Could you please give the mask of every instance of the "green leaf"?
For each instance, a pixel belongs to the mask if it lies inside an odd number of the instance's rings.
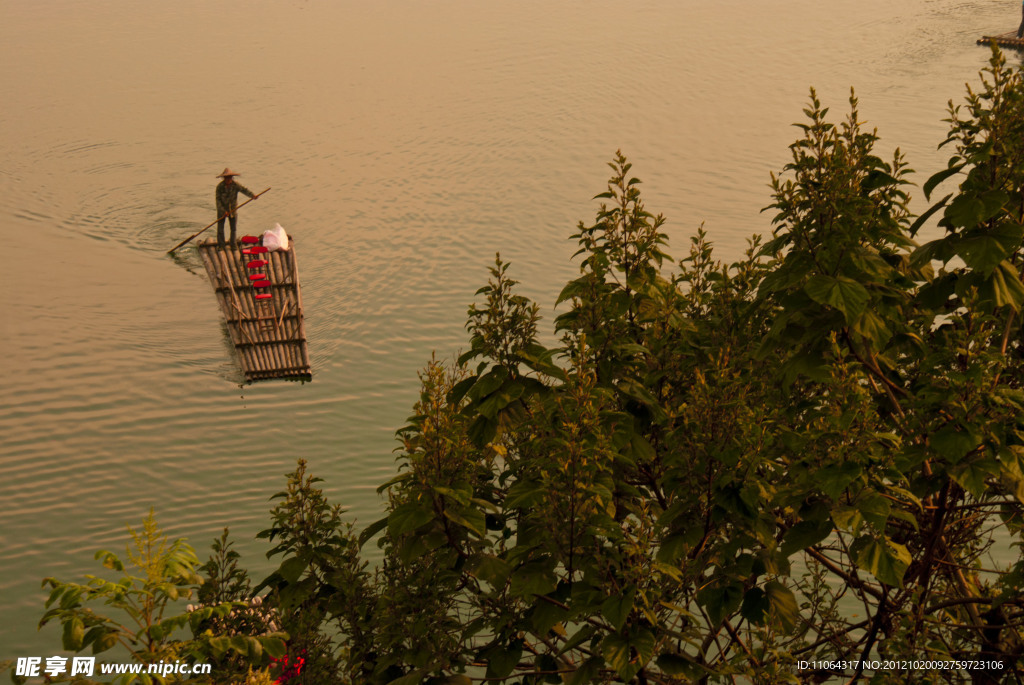
[[[543,636],[548,634],[553,629],[557,629],[560,633],[564,633],[564,629],[558,626],[568,618],[568,611],[560,605],[542,599],[536,603],[530,613],[531,625],[535,634]]]
[[[946,196],[931,207],[914,221],[908,230],[909,235],[912,237],[916,236],[921,227],[939,210],[944,208],[953,194],[946,195]]]
[[[497,646],[488,649],[481,655],[487,662],[486,678],[503,678],[509,675],[519,662],[522,656],[522,641],[514,641],[509,647]]]
[[[586,624],[570,638],[564,644],[559,651],[557,657],[574,649],[582,644],[593,636],[597,629],[593,624]]]
[[[466,529],[481,538],[485,536],[486,521],[483,513],[471,508],[464,509],[460,512],[450,508],[446,508],[443,513],[445,517],[454,523]]]
[[[1021,235],[1021,227],[1017,225],[1004,223],[995,229],[987,232],[978,232],[965,237],[956,250],[969,268],[983,272],[986,276],[990,275],[997,265],[1010,256],[1020,247]]]
[[[64,623],[63,638],[63,648],[68,651],[79,651],[82,647],[85,633],[83,621],[80,617],[75,616]]]
[[[557,586],[557,580],[547,561],[535,561],[527,564],[514,571],[511,577],[510,591],[515,596],[529,599],[536,595],[546,595],[554,591]]]
[[[721,586],[711,586],[701,589],[696,596],[698,603],[704,607],[713,625],[718,625],[729,615],[733,613],[738,609],[743,598],[743,586],[737,583],[733,583]]]
[[[954,227],[972,228],[994,216],[1001,211],[1008,198],[1007,194],[1000,190],[990,190],[979,195],[963,194],[958,196],[950,203],[945,212],[943,222]]]
[[[940,456],[951,462],[955,463],[974,450],[981,442],[980,438],[957,423],[948,423],[933,434],[928,441],[931,446]]]
[[[601,653],[605,660],[619,675],[624,682],[629,682],[639,669],[638,665],[631,664],[631,651],[629,642],[620,635],[614,633],[606,636],[601,645]]]
[[[556,306],[564,301],[577,297],[586,290],[589,280],[589,275],[585,275],[566,284],[558,296],[555,303]]]
[[[237,635],[230,637],[229,642],[231,649],[241,656],[248,657],[250,649],[249,644],[249,638],[245,636]]]
[[[740,611],[743,617],[755,625],[764,625],[766,619],[771,609],[771,603],[765,592],[760,587],[753,587],[745,593]]]
[[[632,586],[624,592],[618,595],[607,598],[602,604],[601,611],[602,615],[612,626],[616,632],[620,632],[633,608],[636,592],[636,587]]]
[[[998,478],[1000,471],[999,464],[995,460],[983,459],[973,459],[962,462],[950,470],[951,477],[962,487],[979,500],[984,496],[988,489],[987,479]]]
[[[1024,302],[1024,286],[1014,266],[1009,261],[1005,260],[994,269],[988,282],[991,291],[990,296],[994,305],[998,307],[1008,306],[1018,312]]]
[[[873,311],[869,310],[865,310],[852,323],[851,329],[854,334],[861,339],[869,342],[874,350],[881,349],[890,338],[892,334],[884,320]]]
[[[858,499],[855,505],[858,511],[863,515],[864,519],[874,526],[880,532],[884,532],[892,508],[889,500],[879,493],[870,491],[863,494]]]
[[[358,543],[360,547],[375,536],[381,531],[388,526],[389,517],[384,517],[369,525],[362,531],[358,539]]]
[[[92,650],[93,654],[99,654],[112,648],[118,644],[118,636],[116,631],[110,630],[99,636],[93,642],[93,646]]]
[[[281,638],[262,636],[257,639],[259,639],[266,654],[273,658],[280,658],[287,653],[287,645]]]
[[[119,572],[123,572],[124,568],[123,564],[116,555],[106,550],[100,550],[95,553],[94,558],[101,561],[102,565],[107,568]]]
[[[573,672],[566,682],[566,685],[586,685],[597,681],[601,668],[604,664],[604,659],[598,656],[594,656],[583,662],[575,672]]]
[[[433,511],[425,508],[419,502],[409,502],[396,508],[388,517],[388,530],[393,537],[414,531],[434,518]]]
[[[277,572],[289,583],[296,583],[308,566],[308,561],[297,557],[290,557],[283,562]]]
[[[476,417],[470,426],[468,432],[468,436],[476,446],[481,447],[491,442],[497,434],[498,422],[481,415]]]
[[[953,165],[944,170],[938,172],[932,175],[925,183],[922,188],[926,199],[930,199],[932,191],[940,184],[947,179],[963,170],[967,166],[967,162],[959,164]]]
[[[500,388],[508,377],[508,372],[502,367],[496,367],[484,375],[479,377],[468,394],[472,399],[479,400],[486,397]]]
[[[782,555],[787,558],[797,551],[803,550],[820,542],[833,532],[832,523],[828,518],[820,521],[800,521],[787,531],[783,537],[781,548]]]
[[[824,275],[816,275],[808,280],[804,290],[814,301],[834,307],[844,313],[848,322],[853,321],[864,309],[870,298],[869,294],[862,284],[845,277],[835,277]]]
[[[639,433],[633,433],[630,444],[634,457],[638,462],[653,462],[656,458],[656,452],[647,439]]]
[[[527,480],[523,480],[516,483],[510,487],[506,496],[505,505],[508,509],[529,509],[546,499],[547,495],[539,484]]]
[[[453,407],[457,407],[467,393],[473,386],[476,382],[477,378],[473,375],[458,382],[449,392],[446,399],[449,405]]]
[[[879,169],[872,169],[861,183],[861,190],[867,192],[888,186],[901,185],[900,181],[889,174]]]
[[[880,582],[893,586],[902,587],[903,576],[911,561],[911,556],[906,547],[884,538],[880,540],[869,534],[856,539],[851,548],[855,561],[860,568],[869,572]]]
[[[684,676],[694,681],[699,679],[708,673],[707,669],[702,666],[693,659],[683,654],[677,654],[665,653],[658,656],[656,663],[659,669],[666,674],[672,676]]]
[[[495,588],[500,588],[504,587],[510,572],[510,567],[507,562],[497,557],[485,554],[481,554],[477,558],[471,574],[475,577],[488,583]]]
[[[799,611],[796,599],[792,591],[777,581],[770,581],[764,585],[765,594],[771,607],[772,616],[780,621],[786,633],[793,631],[798,623]]]
[[[832,367],[825,363],[821,355],[813,352],[801,352],[791,356],[783,362],[782,373],[783,384],[787,387],[791,386],[801,375],[815,382],[825,382],[831,377]]]
[[[815,479],[820,489],[832,499],[837,499],[853,481],[861,477],[863,471],[860,465],[851,461],[845,461],[839,464],[833,464],[818,471]]]

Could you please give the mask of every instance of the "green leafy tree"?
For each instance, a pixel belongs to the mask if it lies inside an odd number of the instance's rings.
[[[389,514],[362,532],[360,544],[376,538],[384,557],[372,576],[351,556],[344,563],[346,582],[312,583],[309,592],[325,592],[321,616],[347,646],[347,673],[360,683],[550,683],[792,682],[864,677],[863,661],[873,658],[975,661],[970,669],[871,673],[872,681],[997,682],[1021,663],[1021,562],[993,567],[988,551],[1020,543],[1022,452],[1019,298],[1020,245],[1006,242],[1020,224],[1021,187],[1005,166],[1024,141],[1010,119],[1023,86],[995,55],[981,94],[969,96],[969,115],[950,117],[957,158],[925,185],[928,192],[960,172],[966,182],[916,223],[908,209],[909,170],[898,150],[885,162],[875,151],[879,136],[863,128],[852,95],[848,118],[834,125],[813,92],[790,162],[772,182],[775,231],[767,244],[754,237],[744,258],[730,266],[718,262],[702,227],[672,273],[662,218],[647,211],[628,160],[617,154],[594,224],[577,227],[581,273],[558,295],[560,346],[549,350],[537,343],[538,306],[521,296],[500,255],[469,314],[470,349],[455,363],[432,362],[421,376],[422,395],[401,437],[400,474],[384,485]],[[918,247],[915,233],[943,207],[947,238]],[[840,661],[852,666],[799,671],[796,664]],[[999,250],[974,244],[995,233]],[[1000,198],[1001,212],[980,209]]]
[[[271,512],[272,525],[257,536],[276,544],[267,554],[268,558],[282,556],[280,567],[253,589],[256,594],[265,587],[271,591],[265,605],[275,612],[283,630],[288,634],[287,656],[294,669],[286,681],[297,685],[344,681],[342,661],[346,654],[334,641],[326,626],[330,617],[358,609],[354,599],[365,584],[365,563],[358,559],[358,545],[349,525],[342,525],[340,507],[329,505],[321,489],[315,486],[321,480],[306,473],[306,461],[300,460],[297,469],[289,475],[286,489],[272,498],[281,500]]]
[[[94,655],[114,650],[115,661],[123,662],[125,658],[143,664],[192,660],[205,662],[210,655],[232,650],[250,659],[250,665],[259,665],[262,656],[283,654],[283,641],[279,635],[220,638],[210,633],[190,639],[181,635],[186,627],[198,632],[203,623],[227,617],[241,603],[225,602],[195,610],[185,610],[181,603],[193,596],[201,579],[197,572],[199,563],[194,551],[183,539],[169,540],[159,527],[151,510],[140,529],[129,528],[131,541],[126,548],[126,562],[112,552],[101,550],[95,554],[104,567],[121,575],[116,581],[88,574],[86,584],[62,582],[54,578],[46,578],[42,584],[51,588],[40,627],[54,621],[59,622],[63,630],[63,649],[76,653],[90,650]],[[162,683],[177,681],[173,678],[144,674],[119,676],[116,682]],[[93,682],[77,677],[75,683]]]
[[[886,160],[877,153],[878,134],[863,127],[853,95],[846,119],[835,125],[813,90],[790,161],[772,181],[773,236],[765,243],[753,237],[743,258],[730,265],[718,261],[703,226],[690,241],[688,254],[673,264],[661,216],[647,211],[629,161],[617,154],[593,224],[576,227],[580,273],[559,293],[555,348],[538,343],[539,307],[517,292],[510,266],[498,256],[468,315],[469,350],[454,362],[432,361],[421,375],[421,395],[399,436],[398,474],[379,489],[387,498],[386,516],[357,535],[299,462],[265,532],[282,564],[262,584],[290,637],[288,652],[308,660],[296,681],[390,684],[780,682],[1007,682],[1024,668],[1024,524],[1024,345],[1020,315],[1024,296],[1024,78],[995,51],[978,92],[969,90],[965,107],[950,106],[950,164],[923,184],[926,196],[954,179],[958,186],[916,220],[909,211],[910,171],[898,149]],[[912,669],[864,669],[868,659],[918,660]],[[932,218],[945,234],[921,246],[915,240]],[[214,589],[231,586],[228,556],[223,555]],[[381,562],[371,571],[360,551],[375,540]]]

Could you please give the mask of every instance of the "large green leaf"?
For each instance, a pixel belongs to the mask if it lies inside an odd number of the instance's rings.
[[[630,646],[628,641],[623,637],[616,633],[605,636],[600,648],[606,662],[622,676],[627,682],[632,676],[631,674],[628,678],[623,674],[630,668]]]
[[[665,653],[658,656],[656,663],[659,668],[666,674],[676,676],[684,676],[695,681],[707,674],[708,670],[697,662],[696,660],[684,654]]]
[[[855,506],[862,515],[864,519],[874,526],[880,532],[884,532],[886,524],[890,515],[892,509],[890,500],[879,493],[870,491],[862,494],[856,502]]]
[[[602,614],[617,632],[621,630],[632,610],[636,593],[636,587],[632,586],[622,593],[618,595],[610,597],[603,602],[601,609]]]
[[[741,615],[747,620],[755,625],[763,625],[771,609],[771,604],[765,592],[759,587],[753,587],[745,593],[741,607]]]
[[[790,528],[784,535],[781,546],[782,556],[789,557],[794,553],[812,546],[826,538],[833,530],[832,523],[828,518],[818,521],[801,521]]]
[[[85,633],[83,620],[79,617],[75,616],[64,623],[63,637],[62,641],[64,649],[68,651],[79,651],[83,646],[83,641]]]
[[[981,443],[981,439],[970,430],[957,423],[948,423],[929,437],[929,444],[939,455],[951,462],[955,463],[972,451]]]
[[[912,237],[916,236],[921,227],[938,211],[944,208],[946,204],[953,194],[952,193],[947,195],[927,210],[915,220],[908,230],[909,235]]]
[[[616,671],[623,682],[630,682],[639,670],[652,658],[655,645],[654,635],[648,630],[642,629],[631,634],[627,637],[614,633],[607,635],[601,645],[601,652],[606,662]]]
[[[478,537],[483,538],[486,534],[486,520],[483,513],[473,508],[468,507],[460,510],[452,508],[446,508],[444,511],[444,516],[454,523],[466,529]]]
[[[863,470],[859,464],[851,461],[845,461],[840,463],[827,466],[815,474],[815,480],[821,491],[834,499],[838,498],[853,481],[861,477]]]
[[[851,551],[858,566],[864,570],[869,572],[881,582],[893,586],[902,587],[903,577],[911,561],[911,556],[906,547],[885,538],[879,539],[871,535],[864,535],[857,539],[851,547]]]
[[[585,685],[597,681],[601,668],[604,664],[604,659],[599,656],[594,656],[583,662],[576,671],[571,674],[566,681],[566,685]]]
[[[996,307],[1009,306],[1015,310],[1019,310],[1024,302],[1024,286],[1016,269],[1009,261],[1003,260],[993,271],[988,281],[990,289],[989,295]]]
[[[509,563],[497,557],[485,554],[480,554],[476,560],[472,572],[475,577],[488,583],[495,588],[499,588],[503,587],[508,578],[510,571]]]
[[[712,623],[716,625],[738,609],[743,598],[743,587],[738,582],[719,586],[710,586],[698,591],[696,598],[699,604],[703,605]]]
[[[298,557],[290,557],[283,562],[279,568],[278,572],[288,583],[296,583],[308,565],[308,561]]]
[[[511,577],[510,591],[515,596],[530,599],[536,595],[545,595],[554,591],[557,585],[557,578],[546,561],[534,561],[526,564],[514,571]]]
[[[781,622],[783,628],[786,632],[790,632],[797,626],[799,615],[799,610],[795,596],[791,590],[777,581],[768,581],[764,587],[764,591],[770,605],[772,616]]]
[[[956,482],[978,499],[982,498],[988,489],[988,479],[998,477],[1000,472],[999,463],[994,459],[968,459],[958,464],[950,470],[950,474]]]
[[[960,172],[967,166],[966,162],[952,165],[947,168],[932,175],[925,183],[922,188],[925,195],[926,199],[930,199],[931,194],[937,186],[950,177]]]
[[[495,646],[485,651],[482,656],[487,663],[486,677],[491,678],[504,678],[511,673],[522,657],[522,642],[515,641],[507,647],[500,645]]]
[[[949,226],[956,227],[972,228],[998,214],[1008,200],[1008,195],[1002,190],[990,190],[979,195],[965,193],[956,197],[947,207],[944,216],[943,223]]]
[[[967,236],[960,242],[957,252],[968,267],[982,272],[986,275],[991,274],[998,264],[1011,255],[1020,247],[1021,237],[1021,226],[1014,224],[1004,223],[994,229],[983,232],[977,232]]]
[[[396,536],[414,531],[434,518],[434,514],[432,510],[426,508],[418,502],[409,502],[396,508],[388,517],[388,530],[391,535]]]
[[[869,300],[869,293],[861,284],[853,280],[842,276],[836,277],[819,274],[809,279],[804,288],[805,292],[816,302],[834,307],[844,313],[848,322],[853,320],[863,311]]]

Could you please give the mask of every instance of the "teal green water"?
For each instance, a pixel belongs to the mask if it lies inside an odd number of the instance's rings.
[[[578,220],[591,220],[616,148],[630,156],[650,210],[664,213],[677,256],[702,222],[724,258],[738,258],[750,233],[768,231],[768,173],[781,168],[812,84],[839,117],[852,85],[861,97],[863,117],[925,174],[942,166],[945,106],[984,65],[988,52],[973,43],[982,33],[1009,31],[1019,22],[1017,4],[947,0],[863,1],[645,0],[634,2],[340,2],[316,0],[248,4],[96,2],[0,0],[0,234],[4,249],[0,306],[0,502],[0,659],[51,654],[60,643],[56,631],[35,631],[45,596],[38,586],[45,575],[71,579],[95,570],[93,550],[124,547],[126,524],[137,525],[152,506],[171,536],[186,536],[202,553],[226,524],[256,574],[269,568],[254,534],[268,523],[269,499],[299,456],[308,459],[332,498],[364,524],[378,517],[383,503],[374,489],[394,471],[394,431],[402,426],[418,393],[416,374],[432,356],[449,357],[466,344],[465,312],[499,250],[549,323],[556,294],[574,272],[569,236]],[[267,383],[242,387],[211,289],[194,252],[169,260],[165,251],[212,220],[215,177],[227,165],[242,173],[241,183],[269,194],[242,210],[241,230],[262,231],[280,222],[296,240],[315,380],[307,384]]]

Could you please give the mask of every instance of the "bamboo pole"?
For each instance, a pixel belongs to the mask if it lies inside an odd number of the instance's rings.
[[[294,278],[296,298],[296,304],[299,316],[298,321],[298,325],[301,338],[305,341],[307,339],[305,331],[301,290],[297,262],[294,247],[290,245],[289,253],[291,265],[291,271]],[[305,366],[311,370],[307,345],[303,344],[302,349],[302,361]]]

